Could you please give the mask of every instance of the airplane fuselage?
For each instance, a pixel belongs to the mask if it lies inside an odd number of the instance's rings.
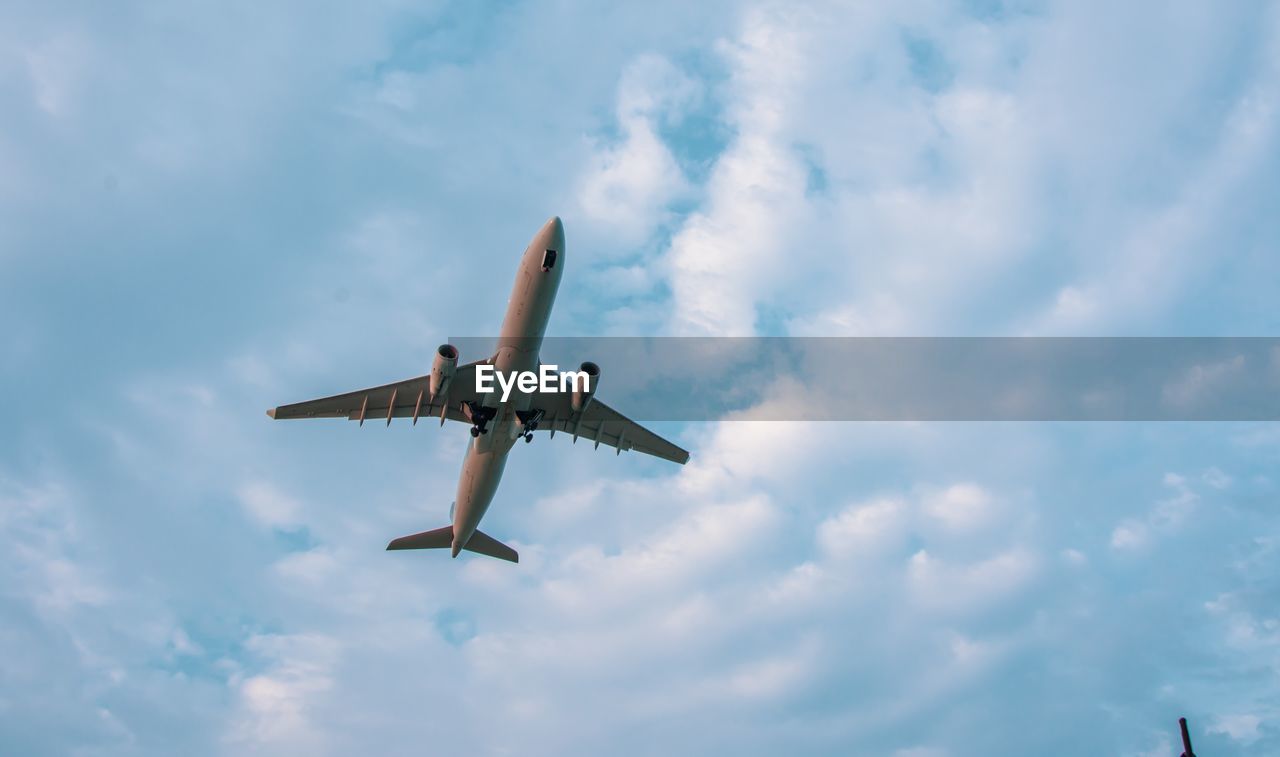
[[[563,225],[559,217],[553,217],[534,236],[522,256],[500,332],[494,363],[497,371],[504,374],[538,370],[540,349],[566,262]],[[465,455],[454,504],[452,553],[455,557],[476,531],[496,492],[511,448],[524,432],[515,413],[529,409],[533,401],[533,396],[516,391],[503,403],[496,392],[488,395],[483,403],[497,412],[488,425],[488,432],[470,440]],[[550,266],[546,266],[548,250],[554,250]]]

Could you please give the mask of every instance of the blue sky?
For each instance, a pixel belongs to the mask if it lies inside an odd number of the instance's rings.
[[[548,215],[565,218],[569,259],[551,332],[562,335],[1275,335],[1278,327],[1280,8],[1273,3],[909,2],[886,4],[422,4],[394,1],[319,9],[312,4],[8,4],[0,13],[0,380],[10,402],[0,440],[0,752],[7,754],[317,754],[450,752],[545,754],[1175,754],[1176,717],[1189,716],[1202,754],[1280,753],[1280,530],[1275,521],[1280,430],[1270,424],[792,424],[743,421],[664,426],[694,453],[686,468],[547,442],[517,449],[485,529],[521,549],[522,564],[382,552],[388,538],[444,523],[466,434],[457,428],[269,423],[261,411],[276,404],[425,373],[438,342],[497,329],[517,255]]]

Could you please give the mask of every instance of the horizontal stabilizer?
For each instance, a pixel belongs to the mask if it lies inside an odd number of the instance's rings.
[[[517,551],[480,531],[476,529],[464,547],[465,550],[512,562],[518,564],[518,555]]]
[[[453,526],[446,526],[437,529],[397,538],[388,544],[387,550],[436,549],[446,549],[451,547],[453,542]],[[500,559],[518,563],[518,552],[477,529],[463,548],[469,551]]]
[[[387,550],[430,549],[447,548],[451,547],[453,536],[452,526],[446,526],[441,528],[402,537],[395,539],[388,544]]]

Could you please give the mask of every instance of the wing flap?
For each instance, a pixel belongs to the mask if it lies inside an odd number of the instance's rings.
[[[418,412],[419,419],[438,419],[442,405],[440,402],[428,403],[425,398]],[[461,409],[461,402],[450,402],[445,412],[448,420],[471,423]],[[365,411],[365,420],[385,420],[388,416],[388,408],[385,404],[375,407],[372,403]],[[398,401],[391,415],[392,418],[412,418],[415,412],[416,404],[403,405]],[[343,416],[336,416],[358,421],[361,415],[359,411],[352,411]]]
[[[434,403],[429,398],[429,376],[421,376],[401,381],[323,398],[280,406],[267,411],[268,416],[278,420],[317,418],[343,418],[359,421],[413,416],[416,412],[419,418],[439,417],[443,402],[449,403],[445,417],[450,420],[468,422],[460,407],[466,401],[476,399],[474,372],[477,362],[457,368],[445,398],[438,397]]]
[[[562,414],[543,424],[557,431],[576,436],[580,439],[597,445],[602,444],[613,448],[619,452],[633,450],[683,465],[689,460],[689,454],[686,450],[622,415],[597,399],[593,399],[584,412],[576,414]]]

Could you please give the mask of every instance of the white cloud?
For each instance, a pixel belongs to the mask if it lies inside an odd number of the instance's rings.
[[[1174,491],[1171,495],[1157,501],[1142,517],[1125,519],[1114,528],[1110,541],[1112,548],[1120,550],[1135,550],[1147,547],[1154,539],[1177,531],[1195,509],[1200,498],[1191,488],[1183,476],[1170,472],[1163,475],[1163,484]]]
[[[776,509],[765,498],[757,496],[740,501],[699,507],[647,541],[624,550],[618,555],[608,556],[594,549],[582,550],[567,557],[564,566],[570,570],[565,579],[552,580],[546,586],[548,601],[567,611],[595,613],[607,611],[617,603],[631,601],[649,591],[683,585],[695,576],[702,575],[731,559],[750,553],[777,523]]]
[[[1154,743],[1150,748],[1137,753],[1135,757],[1169,757],[1174,751],[1171,739],[1167,734],[1159,734],[1154,739]]]
[[[183,628],[179,627],[175,627],[171,635],[170,643],[176,653],[180,655],[196,656],[204,654],[204,650],[199,645],[194,642]]]
[[[616,118],[622,137],[617,144],[595,144],[590,164],[579,181],[577,200],[583,221],[600,228],[600,235],[607,234],[617,246],[628,247],[645,241],[666,214],[669,205],[691,190],[680,167],[658,132],[664,122],[679,121],[683,112],[699,97],[699,85],[661,56],[646,54],[636,59],[623,72],[617,93]]]
[[[318,634],[286,635],[254,635],[245,642],[248,650],[265,661],[264,672],[233,679],[232,684],[238,696],[238,708],[227,737],[236,750],[248,750],[253,753],[290,754],[306,754],[327,749],[326,724],[315,717],[318,704],[334,687],[332,671],[340,656],[340,645],[333,639]]]
[[[1223,490],[1230,487],[1233,481],[1233,478],[1215,466],[1208,469],[1202,474],[1201,478],[1204,483],[1215,489]]]
[[[908,508],[905,502],[899,499],[881,499],[864,504],[852,506],[822,523],[818,530],[818,543],[827,554],[836,557],[857,557],[869,554],[875,555],[886,549],[891,550],[899,546],[907,534]]]
[[[84,70],[89,58],[86,41],[73,33],[64,32],[30,44],[20,53],[28,73],[35,100],[39,108],[50,117],[60,117],[69,115],[79,94],[78,90],[83,86]]]
[[[749,13],[737,38],[721,48],[732,73],[726,117],[736,134],[711,171],[704,208],[692,215],[672,241],[669,256],[675,304],[672,327],[683,333],[742,334],[756,330],[759,306],[790,310],[782,325],[794,333],[910,334],[920,324],[931,324],[940,304],[1027,244],[1034,215],[1025,179],[1036,169],[1021,103],[1013,94],[991,86],[958,87],[930,95],[909,90],[892,91],[888,83],[905,74],[897,46],[900,24],[951,23],[953,19],[917,18],[917,9],[852,7],[844,11],[809,12],[794,10]],[[921,179],[922,154],[940,154],[970,178],[962,185]],[[852,86],[851,96],[832,99],[830,92]],[[867,72],[856,84],[848,78],[850,70]]]
[[[1255,714],[1230,714],[1217,716],[1207,728],[1209,732],[1223,734],[1236,741],[1248,746],[1257,741],[1260,736],[1258,730],[1263,721],[1261,717]]]
[[[323,587],[332,587],[333,579],[342,569],[342,564],[331,551],[323,548],[314,549],[292,553],[282,558],[275,565],[276,572],[284,578],[316,588]]]
[[[19,594],[28,596],[40,609],[54,617],[66,617],[80,608],[100,606],[111,600],[111,590],[77,556],[85,544],[80,517],[76,515],[71,494],[65,484],[56,481],[33,487],[11,480],[0,470],[0,534],[9,542],[4,563],[0,565]]]
[[[595,322],[580,293],[623,276],[629,296],[658,293],[614,321],[689,333],[936,333],[1116,330],[1173,302],[1217,260],[1200,244],[1257,220],[1247,207],[1225,212],[1265,168],[1273,122],[1269,80],[1254,82],[1252,39],[1269,33],[1235,8],[1059,7],[977,20],[937,4],[757,9],[742,18],[714,3],[594,14],[552,6],[516,6],[476,23],[394,6],[331,14],[120,14],[133,36],[58,11],[53,26],[94,32],[108,54],[45,89],[45,102],[6,99],[18,128],[57,107],[61,129],[0,136],[6,170],[4,247],[25,253],[13,299],[35,347],[0,367],[20,392],[76,399],[15,404],[7,439],[17,467],[66,460],[76,482],[48,488],[48,509],[4,502],[5,582],[0,729],[52,752],[196,753],[219,748],[211,729],[229,727],[228,751],[278,754],[396,749],[429,730],[446,750],[588,753],[670,748],[698,753],[834,753],[854,742],[875,754],[984,751],[1045,752],[1062,743],[1111,754],[1134,744],[1117,727],[1068,736],[1056,723],[1094,715],[1099,695],[1204,680],[1200,671],[1159,665],[1193,639],[1217,677],[1274,700],[1256,662],[1275,650],[1276,619],[1264,595],[1205,616],[1222,626],[1222,644],[1207,648],[1170,584],[1202,597],[1270,580],[1267,556],[1239,559],[1272,525],[1245,507],[1206,528],[1194,566],[1169,565],[1154,578],[1141,558],[1079,569],[1086,546],[1131,521],[1148,544],[1193,522],[1192,475],[1150,507],[1095,480],[1100,468],[1204,470],[1212,429],[1150,439],[1130,430],[733,422],[689,431],[695,461],[678,472],[623,458],[514,458],[486,527],[516,536],[522,563],[381,551],[388,536],[442,523],[457,468],[456,431],[268,425],[263,396],[425,365],[437,332],[494,326],[513,252],[557,203],[618,231],[618,242],[660,244],[666,225],[677,227],[661,263],[622,264],[561,289],[562,324]],[[704,187],[679,171],[680,115],[696,101],[730,140]],[[1264,501],[1274,444],[1254,433],[1255,448],[1217,462]],[[921,81],[905,32],[935,47],[939,78]],[[610,112],[620,133],[593,153],[579,135]],[[305,527],[308,547],[293,553],[271,532]],[[1233,104],[1226,128],[1217,129],[1201,96]],[[694,79],[710,54],[729,84]],[[142,341],[95,350],[100,332]],[[115,194],[93,194],[108,168],[118,177]],[[782,386],[771,404],[814,402]],[[1132,723],[1164,717],[1134,702]],[[0,37],[41,39],[15,22]],[[685,219],[667,213],[687,200],[701,205]],[[1237,72],[1253,99],[1235,103]],[[175,544],[171,534],[188,529],[203,538]],[[117,385],[138,387],[120,407]]]
[[[244,482],[237,490],[237,496],[246,514],[259,524],[271,528],[290,529],[300,525],[303,511],[302,504],[270,482],[258,480]]]
[[[715,425],[703,437],[701,447],[707,452],[693,457],[686,474],[681,477],[681,483],[696,492],[708,492],[727,485],[742,487],[755,480],[778,480],[818,464],[814,458],[830,440],[833,429],[817,429],[807,424],[744,420]]]
[[[1148,528],[1144,523],[1131,519],[1127,519],[1116,526],[1111,535],[1110,544],[1114,549],[1137,549],[1145,546],[1148,541]]]
[[[1073,548],[1067,548],[1060,552],[1061,557],[1068,563],[1075,566],[1082,566],[1088,563],[1088,557],[1082,552]]]
[[[815,644],[803,644],[765,659],[753,660],[730,671],[723,682],[724,690],[731,696],[755,700],[775,700],[787,693],[802,689],[812,679],[814,666],[821,662]]]
[[[1228,390],[1231,382],[1241,376],[1244,370],[1245,360],[1243,356],[1238,355],[1230,359],[1212,363],[1193,366],[1177,379],[1169,381],[1162,389],[1162,398],[1165,403],[1183,410],[1192,408],[1205,401],[1207,395],[1211,398],[1221,395]]]
[[[1222,209],[1259,179],[1259,158],[1274,142],[1275,63],[1265,61],[1251,70],[1248,89],[1193,160],[1172,165],[1157,161],[1174,147],[1161,125],[1187,117],[1175,74],[1158,90],[1142,89],[1148,69],[1124,65],[1132,47],[1109,35],[1088,67],[1068,62],[1077,46],[1067,41],[1095,23],[1064,7],[1060,23],[980,23],[940,9],[903,7],[758,11],[747,16],[737,37],[721,47],[731,74],[724,113],[735,134],[713,167],[702,206],[686,220],[668,248],[674,304],[670,327],[680,333],[740,334],[781,327],[793,333],[885,335],[1003,330],[1015,333],[1092,333],[1147,320],[1170,306],[1207,263],[1206,252]],[[934,92],[902,85],[914,75],[898,44],[903,26],[934,44],[951,83]],[[1228,54],[1224,37],[1206,35],[1181,53],[1188,88],[1204,65]],[[1174,38],[1206,20],[1182,8],[1161,31]],[[1026,296],[1010,307],[994,305],[1020,284],[1025,292],[1046,291],[1048,303],[1033,299],[1028,319]],[[1130,197],[1115,196],[1146,174],[1164,176],[1172,191],[1133,186]],[[1116,11],[1115,24],[1143,23],[1129,11]]]
[[[1090,290],[1083,290],[1074,286],[1068,285],[1059,290],[1051,311],[1051,317],[1057,321],[1072,323],[1086,322],[1096,317],[1099,310],[1096,293]]]
[[[971,483],[961,483],[952,485],[940,491],[932,492],[926,495],[924,501],[924,512],[931,518],[939,522],[949,529],[965,531],[979,528],[991,522],[998,512],[991,494],[981,487]]]
[[[757,11],[747,14],[740,37],[720,47],[733,70],[729,87],[733,95],[725,116],[736,135],[717,160],[707,183],[704,209],[691,215],[673,238],[666,258],[671,268],[672,303],[671,326],[677,334],[744,335],[755,333],[756,301],[776,277],[787,273],[796,260],[797,247],[784,233],[788,226],[807,215],[805,199],[806,172],[787,140],[787,124],[794,114],[793,90],[807,62],[804,37],[788,13]]]
[[[949,612],[972,612],[1000,601],[1014,597],[1032,583],[1038,570],[1038,562],[1035,555],[1023,549],[1016,548],[971,564],[957,564],[941,560],[922,549],[910,557],[908,568],[908,583],[913,599],[925,608]]]

